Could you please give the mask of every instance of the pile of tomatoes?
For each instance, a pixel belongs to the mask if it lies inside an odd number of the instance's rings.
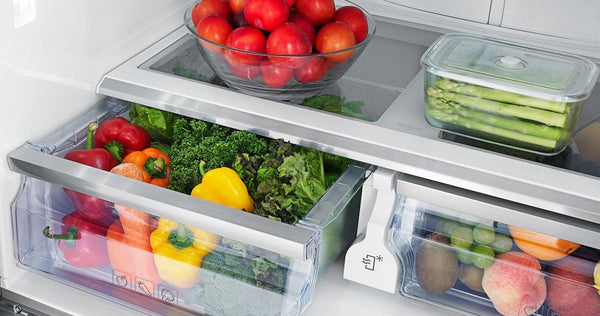
[[[202,0],[192,8],[191,17],[198,36],[204,39],[199,40],[204,49],[219,56],[221,61],[227,63],[228,70],[237,77],[247,80],[252,80],[260,76],[265,85],[272,88],[284,87],[293,77],[298,83],[309,83],[318,81],[331,69],[349,60],[355,52],[353,47],[366,39],[369,29],[366,15],[360,8],[350,5],[336,8],[334,0]]]

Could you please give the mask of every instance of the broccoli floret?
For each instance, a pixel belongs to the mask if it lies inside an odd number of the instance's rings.
[[[222,126],[194,119],[181,118],[175,121],[173,128],[173,142],[171,146],[171,172],[169,189],[185,193],[190,193],[194,186],[201,182],[203,173],[212,169],[222,167],[232,167],[238,154],[246,153],[254,155],[260,155],[266,153],[268,140],[246,131],[236,130]]]

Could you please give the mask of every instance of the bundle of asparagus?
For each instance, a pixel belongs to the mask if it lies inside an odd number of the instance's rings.
[[[568,103],[545,100],[495,89],[444,79],[434,82],[435,87],[426,87],[426,98],[428,105],[426,109],[429,116],[442,122],[456,125],[473,130],[551,149],[556,147],[564,134],[571,107]]]

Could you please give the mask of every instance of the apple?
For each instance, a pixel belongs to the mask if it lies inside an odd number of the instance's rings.
[[[492,302],[496,310],[503,315],[530,315],[534,313],[541,307],[545,300],[547,295],[547,289],[544,274],[540,271],[541,265],[539,261],[534,257],[526,253],[517,251],[511,251],[498,255],[491,266],[485,269],[482,279],[482,287]]]

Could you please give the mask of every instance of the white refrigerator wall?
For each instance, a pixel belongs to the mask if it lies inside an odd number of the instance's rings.
[[[28,140],[35,140],[55,129],[95,104],[102,97],[95,92],[96,86],[105,73],[182,24],[184,10],[192,1],[186,0],[168,1],[160,0],[54,1],[24,0],[0,0],[0,37],[2,41],[0,52],[0,101],[2,112],[0,116],[0,156],[2,160],[0,168],[0,276],[4,281],[14,274],[13,235],[11,227],[10,204],[16,193],[19,183],[19,176],[8,169],[6,158],[8,153]]]

